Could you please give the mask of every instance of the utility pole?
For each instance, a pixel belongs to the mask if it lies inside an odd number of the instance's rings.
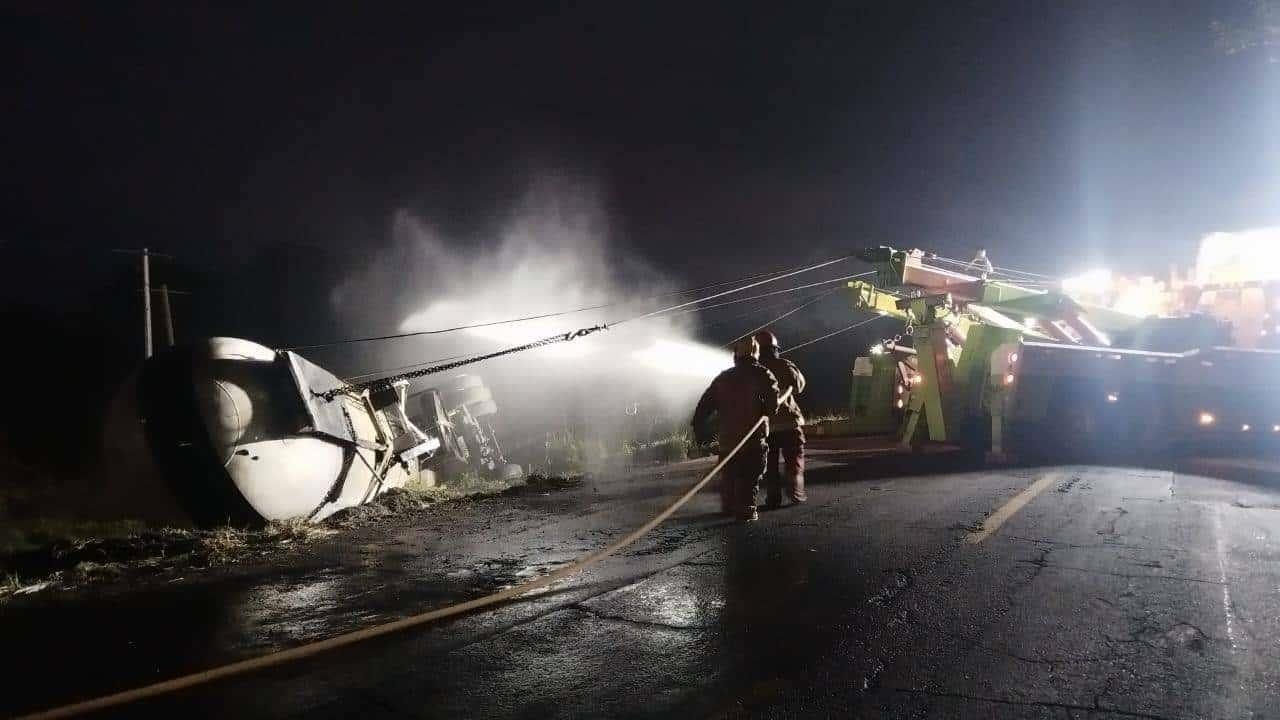
[[[170,289],[166,283],[162,283],[158,289],[154,289],[151,291],[159,297],[160,311],[165,332],[165,338],[168,347],[173,347],[176,343],[171,302],[171,296],[178,295],[191,295],[191,292]]]
[[[171,258],[171,256],[150,251],[144,247],[141,251],[129,249],[116,249],[112,252],[131,254],[141,254],[141,260],[143,285],[144,335],[144,348],[145,358],[149,358],[153,355],[150,273],[150,257],[158,257]],[[165,304],[167,308],[167,298]]]
[[[144,328],[145,358],[150,358],[153,353],[150,281],[149,262],[150,254],[148,249],[144,247],[141,254],[143,285],[144,313]]]
[[[161,310],[165,325],[167,346],[173,347],[175,343],[174,338],[174,331],[171,311],[169,289],[167,284],[162,284],[160,290]]]

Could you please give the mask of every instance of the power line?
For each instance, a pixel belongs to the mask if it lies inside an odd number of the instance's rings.
[[[878,319],[884,316],[876,315],[843,328],[794,346],[779,354],[784,355],[795,351],[799,349],[827,339],[862,326]]]
[[[611,306],[617,303],[609,303],[543,314],[525,316],[489,322],[464,325],[446,328],[348,339],[284,348],[293,351],[314,349],[342,345],[431,335],[452,333],[457,331],[502,325],[562,316]]]
[[[708,322],[702,322],[699,326],[703,329],[712,328],[739,321],[759,314],[768,311],[790,306],[791,302],[788,298],[784,300],[765,304],[759,307],[725,318]],[[822,295],[822,292],[817,295],[806,297],[805,301]]]
[[[419,369],[374,380],[347,383],[342,387],[322,394],[330,399],[340,393],[388,383],[398,379],[410,379],[453,369],[477,362],[543,346],[550,343],[567,341],[587,334],[635,320],[647,319],[675,309],[683,308],[797,274],[817,269],[845,259],[850,256],[846,256],[808,266],[774,277],[660,310],[647,313],[611,324],[585,328],[562,335],[553,336],[512,348],[487,353],[461,356],[443,365],[424,363],[405,366],[396,370],[401,370],[411,367],[424,366]],[[849,278],[837,278],[772,293],[789,292],[843,280]],[[356,376],[356,378],[371,377],[395,370],[379,370]],[[706,308],[693,308],[691,312]],[[870,274],[862,273],[853,277]]]
[[[1009,274],[1016,274],[1030,277],[1043,279],[1050,282],[1057,282],[1058,278],[1051,276],[1033,272],[996,266],[994,266],[993,270]]]
[[[785,289],[719,303],[690,309],[677,313],[672,313],[672,316],[680,315],[703,311],[751,301],[821,286],[875,274],[874,270],[830,279]]]
[[[786,268],[772,270],[734,279],[716,282],[693,288],[665,293],[653,296],[648,299],[653,299],[694,292],[698,292],[726,285],[740,282],[744,282],[803,268],[804,266],[797,265]],[[834,258],[832,261],[844,259],[852,256],[843,256],[838,258]]]
[[[477,351],[468,353],[457,354],[359,374],[343,377],[343,381],[348,383],[383,374],[413,369],[464,358],[477,357],[483,355],[486,351]],[[750,317],[765,311],[774,309],[790,304],[785,302],[771,304],[713,323],[703,325],[704,328],[716,326]],[[772,324],[809,304],[839,290],[835,288],[805,299],[804,304],[784,315],[774,319],[768,324]]]
[[[613,323],[615,326],[623,323],[661,315],[742,291],[761,285],[790,277],[802,273],[818,269],[849,259],[853,255],[847,255],[788,272],[784,274],[751,283],[747,285],[728,290],[703,298],[693,300],[665,308],[649,312],[638,316]],[[792,288],[789,292],[804,288]],[[839,279],[825,281],[830,283]],[[812,287],[816,285],[811,285],[803,287]]]
[[[1011,279],[1015,276],[1021,276],[1029,279],[1041,279],[1047,282],[1057,282],[1055,277],[1027,271],[997,266],[993,266],[990,274],[997,275],[1003,275]],[[959,266],[966,269],[973,267],[973,262],[933,254],[922,259]]]
[[[410,374],[417,377],[463,366],[471,363],[493,358],[546,344],[548,340],[561,341],[584,330],[562,336],[557,336],[514,348],[488,353],[476,353],[457,355],[352,376],[343,379],[346,386],[329,391],[323,395],[335,395],[344,391],[372,386],[377,383],[393,381],[391,377],[377,381],[353,382],[363,378],[415,368],[427,368],[423,371],[414,371]],[[799,349],[822,341],[862,326],[882,317],[878,315],[804,342],[785,350],[780,354],[785,355]],[[769,326],[775,322],[808,306],[837,291],[834,289],[810,299],[801,305],[754,330],[750,334]],[[455,361],[446,366],[432,367],[435,363]],[[586,331],[605,328],[597,327]]]
[[[839,290],[841,288],[833,288],[818,295],[804,302],[798,306],[743,334],[726,343],[726,347],[730,346],[746,337],[753,335],[757,332],[773,325],[779,321],[817,302]]]
[[[338,340],[283,348],[292,351],[315,349],[350,344],[450,333],[458,331],[551,318],[593,310],[652,301],[662,298],[702,291],[730,284],[754,280],[774,275],[778,276],[742,288],[726,291],[712,297],[730,294],[761,284],[822,267],[852,256],[844,256],[811,266],[798,266],[755,274],[731,280],[721,281],[692,288],[664,293],[637,300],[610,302],[567,310],[445,328]],[[705,301],[709,297],[676,306],[681,307]],[[671,310],[667,308],[632,320]]]
[[[359,374],[349,376],[342,378],[344,382],[349,383],[384,374],[425,367],[440,363],[467,358],[483,356],[488,351],[476,351],[468,353],[457,354]],[[703,327],[710,327],[746,318],[768,310],[775,309],[789,303],[776,303],[755,309],[718,322]],[[835,292],[840,288],[836,288],[805,299],[801,308],[813,302]],[[786,316],[775,318],[770,324]],[[691,312],[696,312],[699,308],[694,308]]]

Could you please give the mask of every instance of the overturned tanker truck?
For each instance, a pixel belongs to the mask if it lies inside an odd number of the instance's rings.
[[[294,352],[273,349],[239,338],[215,337],[150,358],[117,397],[113,424],[128,429],[107,443],[132,456],[133,467],[146,466],[145,474],[164,485],[179,507],[197,525],[227,524],[242,525],[281,520],[320,520],[340,510],[362,504],[390,489],[412,485],[433,486],[440,474],[473,471],[488,478],[520,479],[522,468],[506,461],[491,424],[498,408],[489,389],[476,375],[461,375],[433,388],[412,388],[407,380],[360,392],[327,393],[344,386],[343,380]]]

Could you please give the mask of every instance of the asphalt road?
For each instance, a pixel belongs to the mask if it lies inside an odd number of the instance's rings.
[[[1223,718],[1280,717],[1280,491],[1247,473],[1235,480],[1132,468],[1058,467],[952,472],[948,456],[872,463],[833,453],[810,472],[810,503],[763,514],[759,523],[741,527],[714,516],[712,496],[702,497],[641,542],[589,572],[518,602],[278,668],[131,706],[114,714],[315,718],[364,716],[469,717],[733,716]],[[706,466],[695,464],[651,474],[597,480],[571,491],[525,494],[457,504],[423,521],[359,531],[291,558],[191,579],[18,598],[0,609],[0,633],[23,678],[0,697],[0,712],[11,714],[122,689],[472,597],[567,562],[637,525]]]

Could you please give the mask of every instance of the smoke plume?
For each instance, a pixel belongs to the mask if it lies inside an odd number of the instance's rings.
[[[516,207],[509,209],[487,237],[445,238],[427,218],[402,210],[393,218],[388,249],[333,292],[334,309],[355,334],[374,334],[376,328],[415,332],[605,305],[601,308],[536,320],[370,344],[348,359],[351,374],[506,348],[579,328],[607,324],[611,328],[570,342],[527,351],[415,382],[415,388],[446,384],[459,373],[480,375],[493,390],[501,429],[518,443],[558,430],[587,428],[603,433],[638,422],[637,418],[685,421],[698,395],[715,373],[731,364],[727,351],[695,342],[682,317],[646,319],[613,327],[618,321],[682,301],[689,296],[660,296],[673,290],[668,280],[613,243],[599,193],[585,184],[543,179],[533,183]]]

